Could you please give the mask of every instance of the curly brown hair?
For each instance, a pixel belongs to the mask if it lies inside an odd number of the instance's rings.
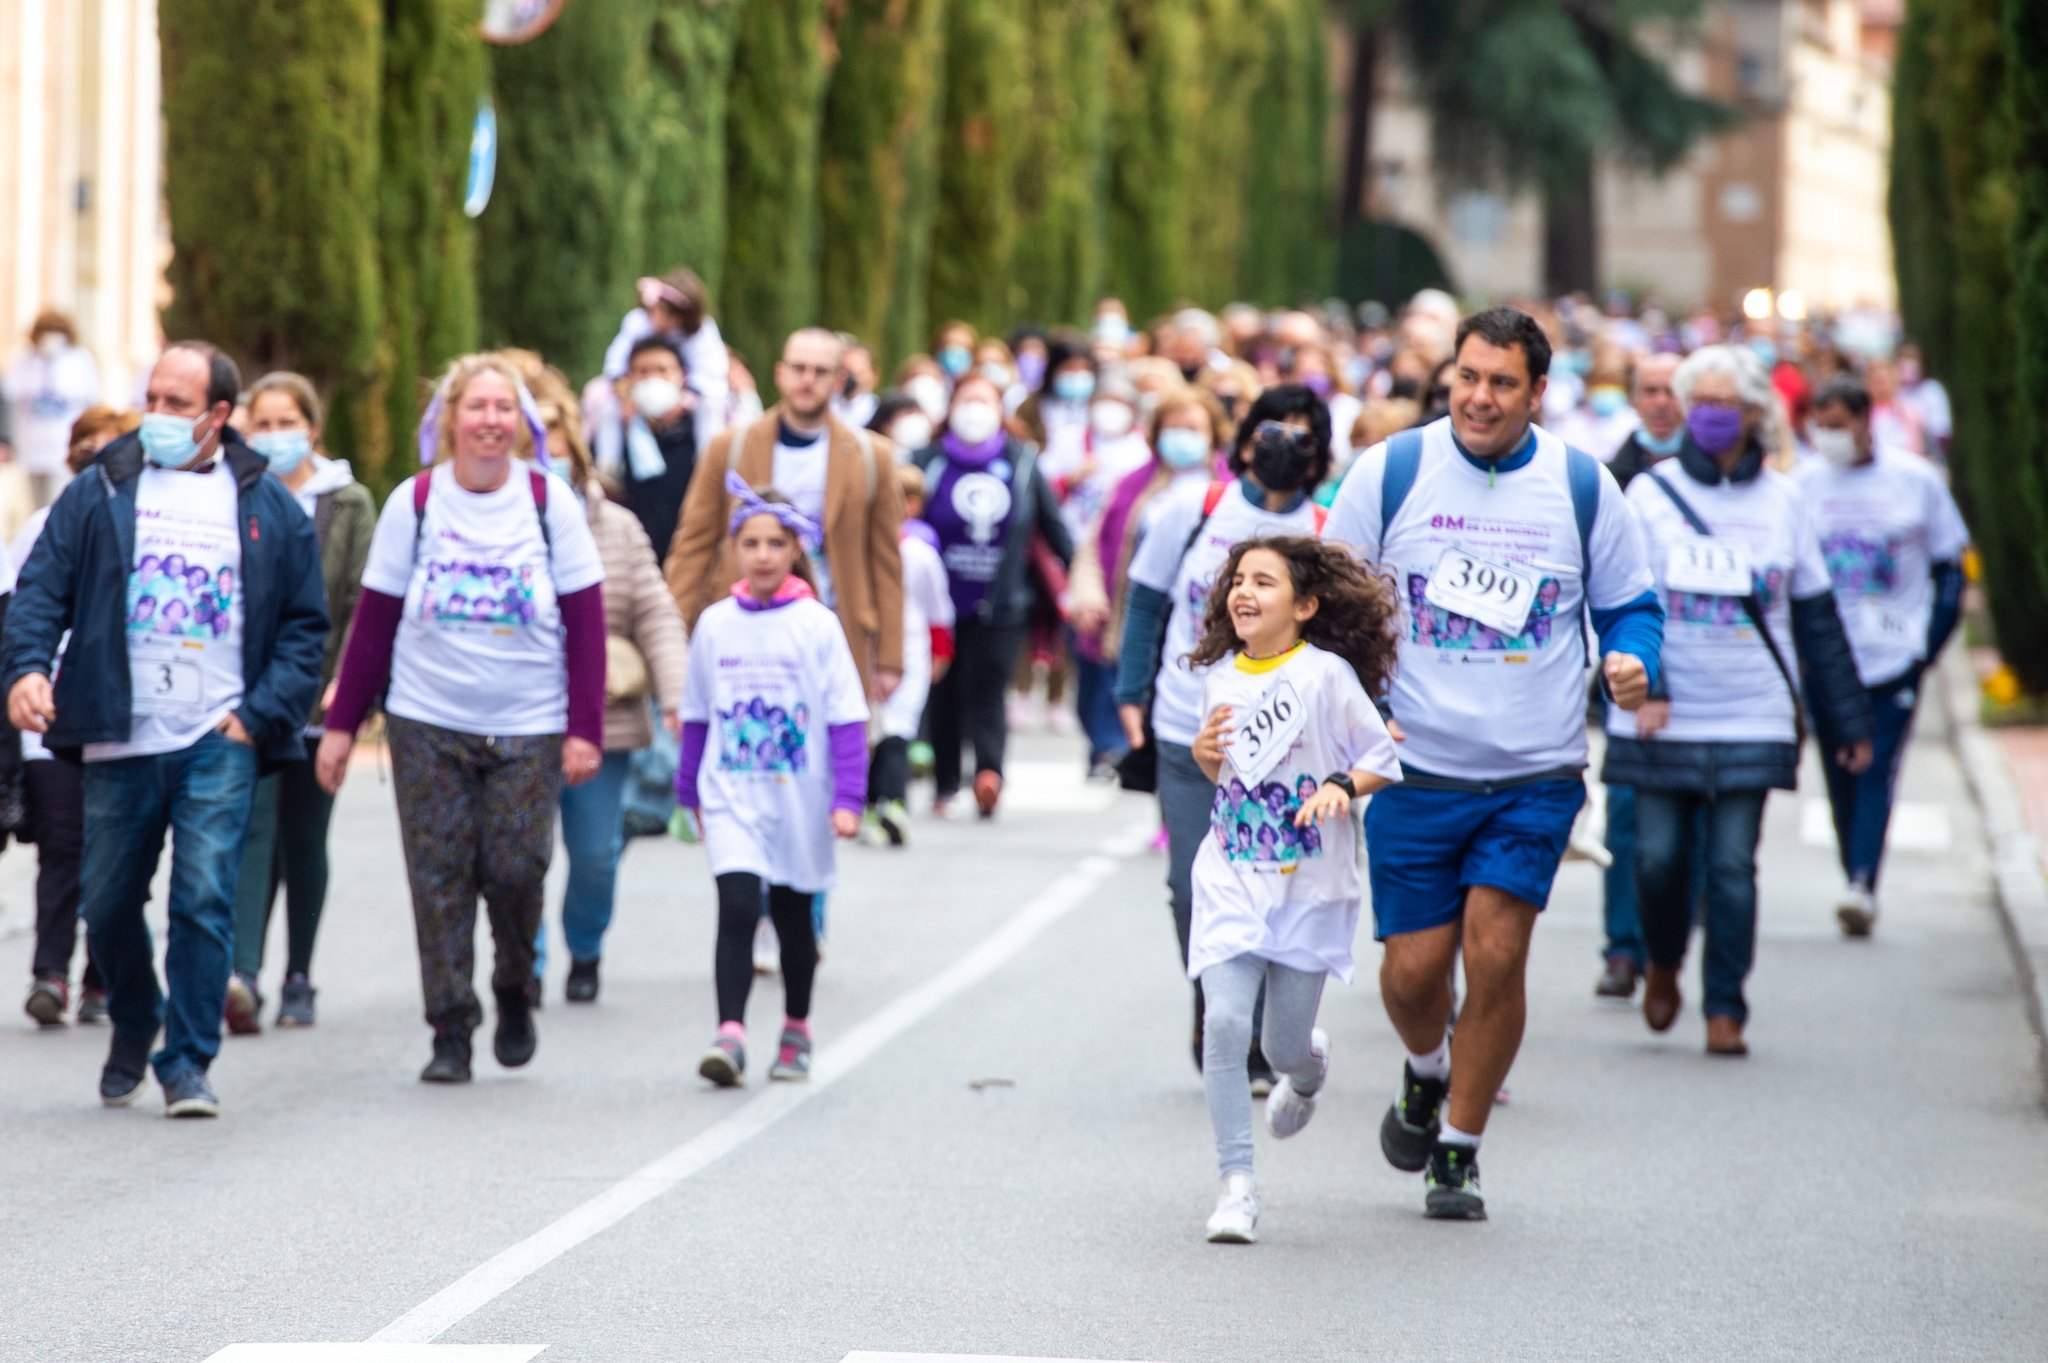
[[[1277,536],[1248,539],[1236,545],[1222,567],[1207,600],[1199,643],[1186,659],[1190,666],[1199,667],[1219,662],[1241,647],[1229,611],[1230,586],[1246,553],[1263,548],[1286,562],[1296,599],[1313,598],[1318,602],[1317,612],[1301,626],[1301,638],[1349,663],[1370,697],[1383,696],[1390,685],[1398,657],[1400,609],[1392,581],[1361,563],[1349,550],[1337,544],[1306,536]]]

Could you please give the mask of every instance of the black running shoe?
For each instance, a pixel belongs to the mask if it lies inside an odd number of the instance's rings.
[[[434,1033],[432,1059],[419,1075],[422,1083],[469,1083],[472,1079],[472,1048],[471,1033],[467,1027],[438,1027]]]
[[[1401,1096],[1388,1110],[1383,1120],[1380,1133],[1383,1154],[1392,1166],[1405,1172],[1419,1172],[1427,1165],[1440,1128],[1440,1110],[1449,1086],[1445,1080],[1419,1078],[1405,1061]]]
[[[147,1033],[128,1033],[117,1028],[112,1035],[108,1058],[103,1068],[99,1089],[102,1103],[110,1107],[125,1106],[134,1101],[147,1074],[150,1050],[156,1035],[155,1028]]]
[[[1487,1216],[1481,1192],[1476,1150],[1462,1145],[1451,1145],[1438,1142],[1431,1148],[1425,1180],[1425,1216],[1432,1219],[1469,1220],[1486,1220]]]
[[[599,994],[599,960],[593,959],[588,961],[572,961],[565,989],[566,1001],[581,1003],[595,1002]]]
[[[493,989],[499,1013],[493,1040],[493,1051],[498,1063],[508,1068],[521,1067],[531,1060],[537,1048],[537,1034],[532,1014],[532,998],[538,991],[531,983]]]

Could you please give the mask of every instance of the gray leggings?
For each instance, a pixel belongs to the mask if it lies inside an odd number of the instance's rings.
[[[1298,970],[1251,955],[1241,955],[1205,968],[1199,978],[1206,1001],[1203,1081],[1217,1148],[1220,1173],[1251,1172],[1253,1165],[1252,1111],[1246,1060],[1251,1038],[1254,1006],[1262,982],[1265,987],[1263,1051],[1276,1074],[1291,1078],[1298,1093],[1314,1093],[1321,1077],[1309,1043],[1327,973]]]

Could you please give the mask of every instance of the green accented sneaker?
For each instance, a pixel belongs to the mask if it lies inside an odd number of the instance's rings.
[[[1430,1219],[1485,1220],[1487,1216],[1481,1191],[1476,1149],[1437,1142],[1430,1152],[1425,1180],[1425,1215]]]
[[[1380,1132],[1383,1154],[1392,1166],[1405,1172],[1419,1172],[1428,1164],[1440,1127],[1440,1111],[1449,1086],[1446,1080],[1419,1078],[1405,1061],[1400,1095],[1384,1116]]]

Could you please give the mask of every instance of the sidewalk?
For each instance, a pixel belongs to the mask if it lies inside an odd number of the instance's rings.
[[[1991,848],[1997,905],[2022,986],[2039,1049],[2044,1103],[2048,1103],[2048,863],[2043,862],[2043,848],[2048,845],[2048,726],[1984,727],[1979,712],[1981,681],[1999,665],[1995,650],[1957,648],[1949,649],[1937,670],[1957,752],[1981,811]]]

